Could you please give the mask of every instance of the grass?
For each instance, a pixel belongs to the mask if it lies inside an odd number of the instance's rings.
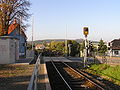
[[[0,65],[0,76],[3,75],[1,76],[8,77],[18,75],[25,72],[28,68],[28,65]]]
[[[90,67],[85,71],[87,71],[95,75],[98,75],[102,77],[107,80],[111,81],[116,84],[120,85],[120,65],[112,66],[105,64],[93,64],[95,65],[91,65],[91,67]]]
[[[0,65],[0,90],[26,90],[32,74],[34,67],[34,65],[20,64],[12,64],[8,65]]]

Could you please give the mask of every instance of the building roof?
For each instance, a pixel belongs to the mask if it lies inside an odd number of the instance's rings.
[[[15,30],[19,25],[20,24],[11,24],[8,29],[8,34],[9,34]]]
[[[15,19],[13,23],[13,24],[10,25],[8,29],[8,34],[12,33],[16,28],[20,26],[16,21]],[[26,38],[27,40],[27,37],[24,31],[22,30],[20,30],[20,34]]]
[[[38,44],[34,47],[37,49],[44,49],[46,47],[42,44]]]

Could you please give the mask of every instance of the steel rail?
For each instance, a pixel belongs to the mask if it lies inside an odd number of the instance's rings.
[[[57,72],[62,79],[69,89],[69,90],[73,90],[72,89],[65,79],[64,78],[55,65],[51,57],[51,62]]]
[[[79,72],[74,69],[70,66],[64,62],[62,61],[60,61],[59,57],[58,60],[68,67],[79,75],[85,77],[85,78],[96,86],[103,90],[106,90],[104,88],[97,84],[93,81],[88,78],[88,77],[84,75],[82,71],[79,71]]]
[[[72,70],[78,74],[79,75],[85,77],[85,78],[96,86],[100,88],[102,90],[106,90],[104,88],[97,84],[93,81],[91,80],[86,76],[80,73],[67,64],[61,61],[61,62],[67,66]]]

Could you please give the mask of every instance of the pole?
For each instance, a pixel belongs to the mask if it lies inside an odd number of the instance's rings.
[[[32,52],[33,50],[33,35],[34,23],[34,18],[33,16],[32,25]]]
[[[69,56],[70,58],[71,50],[71,44],[69,44]]]
[[[67,23],[66,25],[66,34],[65,45],[65,55],[67,58]]]
[[[87,35],[89,34],[89,30],[88,27],[84,27],[83,30],[83,32],[85,36],[85,43],[84,56],[84,67],[86,67],[87,55]]]
[[[84,67],[86,67],[87,55],[87,37],[85,37],[85,43],[84,56]]]

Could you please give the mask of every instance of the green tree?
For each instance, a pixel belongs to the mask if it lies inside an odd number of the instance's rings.
[[[61,54],[59,55],[64,54],[65,47],[65,43],[62,41],[57,42],[59,41],[51,41],[50,46],[50,50],[55,54],[59,53]]]
[[[46,48],[47,46],[47,45],[46,41],[42,41],[42,43]]]
[[[51,41],[50,45],[50,49],[53,50],[57,49],[56,48],[56,42],[55,41]]]
[[[78,43],[74,40],[68,40],[68,44],[71,44],[70,48],[71,46],[71,51],[70,56],[75,56],[79,54],[80,47],[79,43]],[[69,50],[69,49],[68,48],[68,50]]]
[[[102,39],[101,39],[99,43],[98,52],[99,53],[103,55],[103,53],[104,55],[106,51],[107,53],[107,47]]]
[[[9,25],[14,21],[14,19],[18,20],[21,24],[21,26],[23,29],[26,28],[26,25],[23,24],[23,20],[25,20],[26,21],[29,17],[30,14],[28,12],[30,4],[31,3],[27,0],[0,0],[0,35],[6,35],[8,32]],[[19,19],[22,18],[22,20]]]

